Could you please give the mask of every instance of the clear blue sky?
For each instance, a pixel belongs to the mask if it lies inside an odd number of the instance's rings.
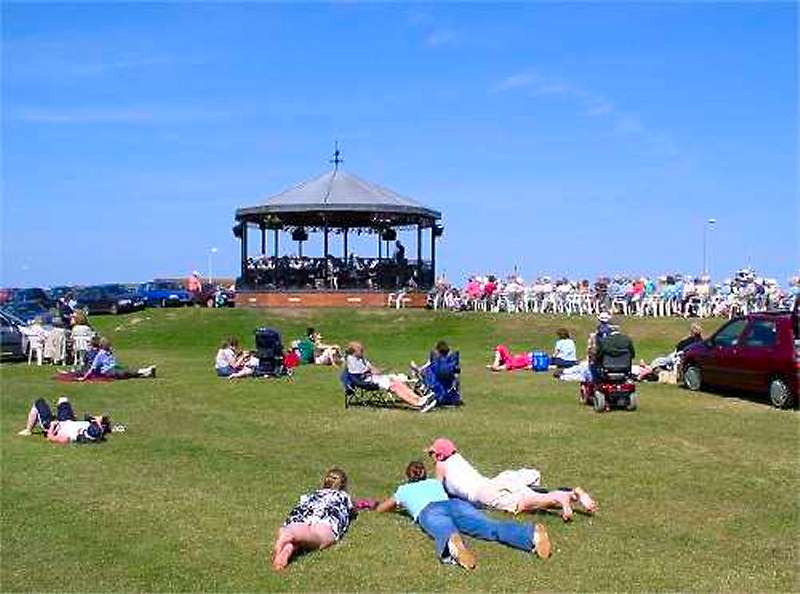
[[[341,142],[348,170],[443,211],[446,229],[438,260],[451,278],[474,272],[509,272],[515,264],[527,278],[540,273],[582,276],[606,273],[700,272],[703,221],[713,216],[719,222],[709,235],[709,268],[719,277],[747,263],[783,281],[800,264],[797,126],[797,7],[792,3],[570,4],[505,5],[487,4],[401,5],[344,3],[326,5],[242,4],[3,4],[2,93],[3,147],[2,285],[23,285],[131,281],[206,269],[208,248],[216,246],[215,273],[234,275],[238,267],[238,243],[230,232],[235,210],[326,170],[334,139]]]

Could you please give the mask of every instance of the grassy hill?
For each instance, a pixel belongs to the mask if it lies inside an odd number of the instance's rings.
[[[552,349],[555,329],[563,325],[574,331],[581,348],[592,321],[519,315],[457,314],[416,311],[284,311],[162,309],[93,321],[113,341],[123,364],[135,367],[158,362],[158,378],[105,384],[59,384],[50,379],[55,369],[7,363],[0,366],[2,479],[2,551],[0,587],[3,591],[395,591],[399,590],[696,591],[798,591],[798,538],[799,518],[798,412],[775,410],[759,400],[690,393],[670,385],[641,385],[641,410],[600,415],[577,403],[578,385],[558,383],[548,374],[492,374],[483,368],[495,344],[504,340],[512,349]],[[336,464],[348,470],[354,497],[382,497],[393,493],[409,460],[422,457],[422,448],[440,434],[450,437],[484,474],[525,465],[540,469],[547,485],[582,485],[597,498],[602,510],[593,518],[578,515],[566,526],[555,514],[537,517],[549,527],[555,554],[546,562],[496,544],[475,542],[480,567],[473,574],[436,562],[431,541],[404,516],[361,513],[342,542],[327,551],[299,558],[283,576],[274,574],[267,563],[275,531],[301,494],[314,488],[326,467]],[[280,328],[287,343],[313,324],[330,341],[362,340],[375,364],[404,371],[411,358],[420,361],[438,338],[445,338],[462,352],[464,407],[424,414],[402,410],[345,409],[335,369],[301,367],[292,381],[252,379],[234,383],[214,377],[211,364],[219,341],[232,334],[251,345],[253,329],[263,324]],[[130,428],[99,446],[53,447],[39,437],[16,437],[32,399],[67,394],[79,412],[106,411]],[[677,320],[637,320],[622,323],[644,359],[668,351],[689,325]]]

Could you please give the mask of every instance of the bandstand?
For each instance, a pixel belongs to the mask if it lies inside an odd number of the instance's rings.
[[[406,306],[424,306],[427,292],[435,283],[436,241],[442,234],[441,213],[404,196],[342,170],[340,154],[337,148],[331,170],[269,198],[259,205],[237,208],[233,230],[241,245],[241,267],[237,285],[237,306],[287,307],[386,306],[390,295],[403,293]],[[349,241],[354,234],[375,236],[375,252],[370,255],[350,252]],[[399,231],[416,231],[416,251],[409,257],[397,240]],[[313,255],[304,254],[304,248],[312,233],[321,235],[321,254]],[[429,235],[429,259],[423,257],[423,234]],[[293,254],[279,252],[289,238],[294,244]],[[259,242],[257,254],[251,254],[254,231]]]

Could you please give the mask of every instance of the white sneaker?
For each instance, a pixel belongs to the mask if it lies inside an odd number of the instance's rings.
[[[65,396],[61,396],[57,401],[57,405],[59,405],[63,403],[69,402],[68,398]]]
[[[29,436],[31,435],[31,431],[29,429],[25,428],[17,433],[17,435],[22,436]]]
[[[434,398],[430,398],[427,402],[423,404],[420,410],[423,413],[429,412],[431,410],[436,407],[437,403],[435,396]]]

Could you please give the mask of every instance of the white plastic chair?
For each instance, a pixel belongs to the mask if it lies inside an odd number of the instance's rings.
[[[28,365],[31,365],[34,353],[36,353],[37,363],[40,367],[43,363],[43,359],[45,346],[45,336],[37,333],[28,334]]]
[[[85,362],[85,356],[90,347],[93,336],[91,335],[85,334],[83,335],[78,335],[73,337],[73,365],[78,366],[83,366]]]

